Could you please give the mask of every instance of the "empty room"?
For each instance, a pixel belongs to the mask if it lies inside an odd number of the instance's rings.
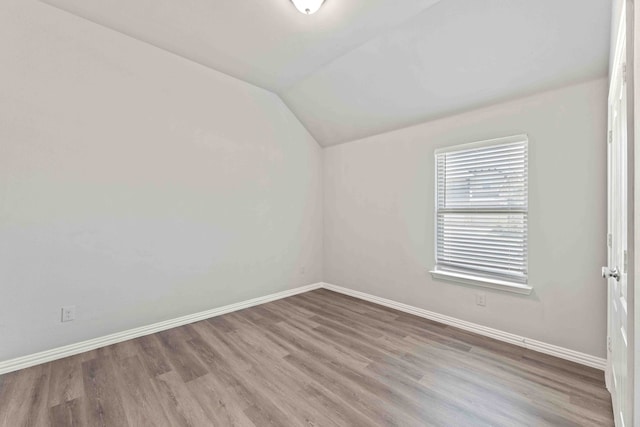
[[[640,427],[640,290],[635,207],[640,205],[640,151],[633,150],[635,130],[639,127],[640,39],[636,36],[640,13],[629,0],[0,0],[0,427],[45,426],[399,426],[593,426]]]

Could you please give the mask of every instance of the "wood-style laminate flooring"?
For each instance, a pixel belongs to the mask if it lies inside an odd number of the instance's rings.
[[[613,426],[610,397],[604,385],[602,372],[325,290],[318,290],[158,333],[31,368],[0,376],[0,426],[15,426],[418,426]]]

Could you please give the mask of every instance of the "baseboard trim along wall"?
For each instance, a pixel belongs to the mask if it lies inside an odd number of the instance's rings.
[[[367,301],[438,322],[481,335],[546,354],[601,370],[605,370],[607,362],[605,359],[562,347],[531,339],[459,319],[383,298],[323,282],[322,287],[326,289]]]
[[[114,344],[147,335],[232,312],[321,288],[326,289],[435,321],[481,335],[598,369],[605,370],[606,363],[605,359],[491,328],[376,296],[327,283],[316,283],[264,296],[160,322],[49,350],[0,362],[0,375]]]
[[[45,351],[0,362],[0,375],[89,351],[110,345],[173,328],[229,313],[317,289],[322,287],[323,283],[316,283],[276,293],[196,313],[112,334],[60,347]]]

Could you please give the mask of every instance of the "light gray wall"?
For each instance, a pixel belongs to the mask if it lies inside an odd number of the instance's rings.
[[[606,284],[600,277],[600,268],[606,262],[606,78],[592,81],[325,149],[324,154],[324,221],[325,233],[324,256],[324,281],[593,355],[604,357],[606,336]],[[535,288],[531,296],[525,296],[433,280],[427,271],[434,266],[434,148],[521,133],[529,134],[529,283]],[[475,306],[476,292],[487,292],[487,307]]]
[[[7,359],[311,283],[322,280],[322,155],[319,147],[277,96],[33,0],[4,0],[0,6],[0,232],[0,360]],[[77,321],[60,324],[62,305],[77,305]]]

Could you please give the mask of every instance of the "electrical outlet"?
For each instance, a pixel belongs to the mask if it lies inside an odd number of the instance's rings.
[[[66,306],[61,308],[61,322],[67,322],[75,320],[76,314],[76,306]]]
[[[477,293],[476,296],[476,305],[481,306],[486,306],[486,294],[484,293]]]

